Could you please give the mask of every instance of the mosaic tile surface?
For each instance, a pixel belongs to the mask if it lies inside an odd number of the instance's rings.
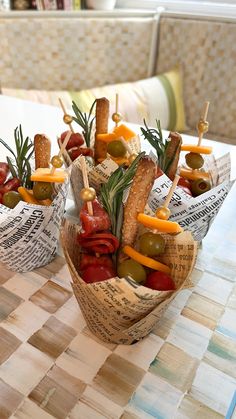
[[[219,419],[225,417],[236,387],[236,262],[232,255],[236,233],[236,221],[226,222],[227,206],[231,205],[232,214],[236,212],[233,188],[227,203],[218,216],[208,235],[204,240],[192,277],[194,288],[182,291],[173,301],[149,336],[133,345],[129,346],[104,343],[92,335],[86,324],[70,286],[70,276],[63,258],[59,256],[49,265],[34,272],[19,274],[0,268],[0,418],[25,419],[62,419],[150,419],[154,418],[169,419]],[[222,241],[222,226],[224,222],[224,241],[231,244],[228,252]]]

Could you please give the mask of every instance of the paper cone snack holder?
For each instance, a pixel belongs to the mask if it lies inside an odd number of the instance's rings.
[[[66,219],[61,231],[61,240],[66,261],[70,271],[73,291],[90,330],[99,338],[104,341],[119,344],[131,344],[147,335],[161,318],[162,314],[167,307],[179,291],[192,286],[190,276],[195,262],[197,250],[197,245],[188,231],[175,236],[165,235],[166,243],[165,253],[161,260],[171,268],[171,276],[175,283],[176,291],[155,291],[138,284],[130,278],[120,278],[116,277],[105,281],[87,284],[83,280],[80,276],[77,270],[79,265],[80,255],[80,249],[77,243],[77,237],[78,227]]]

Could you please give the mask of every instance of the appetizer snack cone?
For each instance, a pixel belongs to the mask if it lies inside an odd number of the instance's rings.
[[[7,163],[0,162],[0,218],[0,262],[10,269],[16,272],[26,272],[48,264],[56,254],[58,243],[60,226],[64,211],[69,185],[69,178],[70,170],[62,170],[63,161],[59,153],[51,158],[51,141],[43,134],[36,134],[33,142],[28,137],[24,138],[21,126],[14,131],[15,146],[12,150],[5,141],[0,138],[0,143],[8,150]],[[70,140],[68,135],[66,141]],[[33,161],[33,154],[36,160]]]
[[[185,288],[191,287],[191,281],[190,277],[195,261],[197,250],[197,246],[190,233],[186,232],[180,234],[176,236],[166,236],[166,244],[165,253],[161,260],[171,268],[171,274],[177,288],[173,291],[155,291],[145,287],[130,279],[114,277],[105,281],[87,284],[82,280],[77,271],[80,258],[80,248],[76,245],[77,229],[76,225],[66,221],[62,229],[61,236],[64,253],[71,274],[73,290],[85,318],[88,326],[93,333],[103,341],[121,344],[131,344],[147,335],[153,328],[161,318],[162,314],[169,304],[179,291]]]
[[[64,212],[65,204],[69,186],[69,177],[66,182],[56,187],[56,195],[50,206],[34,205],[21,201],[18,204],[14,209],[10,209],[0,204],[0,262],[4,264],[7,268],[17,272],[26,272],[43,266],[51,262],[56,255],[58,246],[60,226]]]

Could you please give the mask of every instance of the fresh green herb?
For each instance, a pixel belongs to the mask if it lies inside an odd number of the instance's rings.
[[[81,112],[77,105],[73,100],[72,104],[72,108],[75,114],[75,118],[74,116],[73,119],[83,130],[83,136],[84,136],[87,147],[90,147],[91,141],[91,137],[93,124],[95,119],[95,116],[92,117],[92,113],[96,102],[96,100],[95,100],[92,105],[88,114],[84,113]]]
[[[169,157],[167,150],[170,143],[169,139],[165,140],[163,138],[162,131],[161,129],[160,120],[156,120],[156,124],[157,128],[149,128],[147,125],[145,120],[144,119],[144,124],[145,128],[141,127],[141,132],[144,137],[150,144],[155,150],[158,158],[158,165],[163,172],[166,173],[172,163],[174,156],[174,154],[172,154],[172,158]]]
[[[14,130],[14,136],[16,153],[10,147],[4,140],[0,139],[0,143],[10,152],[13,157],[7,157],[7,162],[9,166],[10,171],[13,177],[15,177],[21,180],[21,184],[25,187],[31,189],[32,183],[30,179],[31,175],[31,169],[30,160],[33,155],[34,151],[34,147],[32,141],[28,136],[24,139],[21,125]]]
[[[145,152],[141,152],[132,163],[126,170],[121,166],[111,175],[107,183],[102,185],[100,193],[102,202],[104,208],[107,212],[110,218],[112,227],[111,229],[113,234],[119,239],[120,239],[123,211],[122,205],[123,195],[124,191],[129,187],[131,183],[137,168],[137,166],[140,160],[145,154]]]

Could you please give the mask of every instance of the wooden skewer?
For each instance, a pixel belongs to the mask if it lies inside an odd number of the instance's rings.
[[[117,92],[116,95],[116,103],[115,112],[118,113],[118,108],[119,96]]]
[[[171,200],[177,185],[180,178],[180,176],[178,175],[176,175],[173,181],[172,185],[170,189],[163,205],[166,208],[168,208],[169,204]]]
[[[58,98],[60,105],[65,116],[66,114],[67,116],[67,113],[64,105],[61,99],[62,98]],[[71,123],[68,124],[70,129],[73,134],[74,132],[74,130]]]
[[[72,131],[68,131],[67,135],[66,136],[64,141],[63,142],[59,152],[58,155],[60,157],[62,156],[66,149],[66,147],[72,134]]]
[[[204,121],[206,121],[208,113],[210,102],[208,101],[206,101],[204,105],[204,107],[202,111],[201,118]],[[203,136],[204,133],[203,132],[199,132],[198,144],[196,145],[200,146],[201,144],[201,143]]]
[[[66,136],[64,141],[60,148],[58,155],[58,157],[62,157],[62,156],[66,149],[67,144],[72,134],[72,133],[73,132],[69,131]],[[52,166],[50,174],[53,175],[55,173],[56,169],[57,168],[53,167]],[[60,143],[61,145],[61,142]]]
[[[121,138],[120,136],[119,141],[121,141],[129,155],[132,155],[133,154],[131,149],[127,143],[127,142],[122,136]]]
[[[203,109],[202,116],[203,121],[206,121],[208,113],[210,102],[208,101],[206,101]]]
[[[85,188],[89,188],[89,183],[88,179],[87,168],[86,164],[85,157],[81,155],[79,158],[81,166],[81,168],[83,179],[84,186]],[[88,201],[90,202],[87,202],[87,206],[89,215],[93,215],[93,211],[92,202]]]

